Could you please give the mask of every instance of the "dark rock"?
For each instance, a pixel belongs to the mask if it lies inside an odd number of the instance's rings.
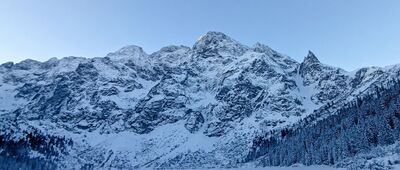
[[[30,59],[26,59],[28,60],[21,61],[20,63],[16,63],[14,66],[15,69],[24,70],[29,70],[35,67],[40,66],[41,63],[37,61]]]
[[[117,95],[119,92],[118,88],[114,87],[112,87],[110,88],[101,90],[101,94],[104,96],[108,96]]]
[[[5,67],[3,68],[11,69],[14,65],[14,63],[12,62],[7,62],[5,63],[0,65],[0,67]]]
[[[143,85],[138,83],[134,83],[134,84],[127,87],[124,91],[125,92],[130,92],[137,89],[142,89],[143,87]]]
[[[205,135],[211,137],[218,137],[223,135],[231,129],[232,127],[226,123],[222,122],[212,122],[208,123],[205,131],[204,132]]]
[[[20,98],[24,98],[28,99],[30,98],[39,92],[41,88],[40,86],[35,85],[31,83],[25,83],[23,86],[17,89],[18,92],[15,97]]]
[[[190,109],[185,113],[189,115],[188,116],[186,120],[185,127],[189,132],[193,133],[199,130],[204,122],[205,121],[203,116],[200,112],[194,111]]]
[[[77,68],[76,71],[79,75],[86,78],[93,79],[97,78],[98,74],[99,75],[97,70],[93,64],[91,63],[80,63]]]

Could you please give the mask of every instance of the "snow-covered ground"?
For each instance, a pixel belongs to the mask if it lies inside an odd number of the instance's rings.
[[[295,167],[272,167],[254,168],[241,168],[223,169],[195,169],[198,170],[346,170],[343,168],[337,168],[326,166],[297,166]],[[189,170],[191,169],[186,169]]]

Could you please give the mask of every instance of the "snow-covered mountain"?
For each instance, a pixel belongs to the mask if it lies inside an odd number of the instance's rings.
[[[375,92],[378,87],[389,87],[400,77],[400,64],[383,68],[374,67],[364,68],[351,72],[338,68],[322,64],[311,51],[307,55],[301,63],[262,44],[258,43],[251,47],[242,44],[220,32],[209,32],[199,38],[193,47],[177,46],[168,46],[151,54],[146,53],[138,46],[127,46],[104,57],[94,58],[69,57],[41,62],[26,60],[19,63],[5,63],[0,66],[0,162],[17,164],[23,166],[39,165],[51,168],[144,168],[200,168],[256,166],[260,160],[248,159],[254,152],[255,141],[267,134],[271,135],[284,129],[296,129],[300,122],[310,117],[320,120],[335,114],[342,108],[362,97]]]

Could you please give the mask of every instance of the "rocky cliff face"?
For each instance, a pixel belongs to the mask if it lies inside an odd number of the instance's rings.
[[[334,114],[338,108],[362,95],[369,93],[400,75],[400,65],[383,68],[364,68],[351,72],[322,64],[311,51],[301,63],[258,43],[251,47],[246,46],[219,32],[208,32],[197,41],[192,48],[181,46],[169,46],[151,54],[147,54],[138,46],[128,46],[101,58],[89,58],[69,57],[41,62],[26,60],[19,63],[5,63],[0,66],[0,137],[1,155],[26,160],[40,159],[64,168],[76,167],[97,168],[104,167],[127,168],[152,167],[178,168],[209,167],[230,167],[241,166],[248,154],[255,138],[268,132],[290,127],[306,117],[319,113],[321,109],[335,105],[330,109],[329,114]]]

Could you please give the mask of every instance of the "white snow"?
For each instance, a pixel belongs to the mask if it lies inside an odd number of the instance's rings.
[[[1,96],[0,94],[0,115],[3,114],[7,113],[10,111],[12,111],[26,104],[28,102],[25,100],[20,98],[16,98],[14,97],[17,93],[15,90],[16,87],[12,85],[7,84],[3,83],[0,87]]]
[[[321,165],[317,166],[308,166],[290,167],[271,167],[253,168],[248,167],[244,168],[220,168],[202,169],[195,169],[198,170],[346,170],[343,168],[337,168]],[[185,170],[189,170],[191,169],[187,169]]]

